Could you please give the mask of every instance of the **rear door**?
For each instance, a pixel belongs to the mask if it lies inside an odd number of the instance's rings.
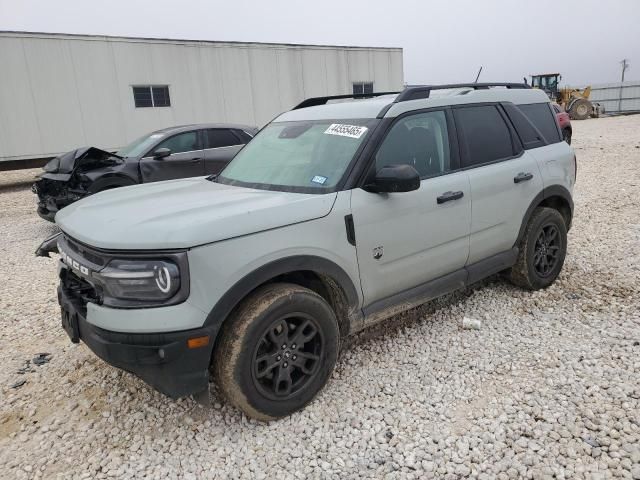
[[[193,130],[174,135],[164,140],[157,145],[140,160],[140,171],[143,183],[205,175],[204,164],[204,156],[199,131]],[[168,148],[172,154],[161,159],[154,158],[154,152],[162,148]]]
[[[502,106],[497,104],[459,106],[454,109],[456,127],[459,134],[462,166],[468,174],[471,188],[472,213],[468,265],[509,250],[514,246],[526,211],[533,200],[543,189],[542,177],[535,158],[529,151],[525,150]]]
[[[218,174],[243,146],[245,142],[233,129],[217,128],[204,130],[204,134],[205,148],[204,152],[205,160],[205,174]]]
[[[574,153],[563,140],[560,128],[555,114],[550,107],[550,103],[523,104],[516,106],[529,120],[541,134],[546,142],[546,145],[538,146],[530,151],[536,158],[543,173],[545,186],[560,185],[572,191],[575,171]]]
[[[363,292],[366,305],[409,290],[462,268],[467,260],[469,248],[469,230],[471,218],[471,207],[468,174],[458,168],[457,146],[450,113],[443,109],[409,114],[397,119],[382,142],[375,156],[375,171],[389,164],[410,164],[421,174],[420,189],[411,192],[378,194],[359,189],[352,190],[351,205],[355,232],[357,255]]]

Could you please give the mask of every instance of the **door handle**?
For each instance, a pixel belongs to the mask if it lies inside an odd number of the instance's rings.
[[[200,158],[192,158],[190,161],[190,163],[198,163],[204,159]]]
[[[437,203],[440,204],[450,201],[456,200],[462,198],[464,194],[463,193],[462,191],[455,191],[457,192],[448,191],[437,197]]]
[[[519,183],[530,180],[533,178],[533,174],[529,173],[519,172],[514,178],[514,183]]]

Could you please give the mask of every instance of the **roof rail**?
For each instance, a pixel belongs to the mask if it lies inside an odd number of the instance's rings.
[[[401,92],[395,91],[391,92],[376,92],[361,94],[353,94],[339,95],[307,98],[293,108],[292,110],[304,108],[314,106],[322,105],[326,104],[329,100],[342,99],[352,99],[371,98],[380,96],[393,94],[396,95]]]
[[[491,87],[505,87],[508,89],[527,89],[532,87],[525,83],[462,83],[460,84],[428,85],[420,85],[408,86],[398,95],[394,101],[396,103],[412,100],[429,98],[431,90],[436,90],[460,88],[484,89],[488,89]]]

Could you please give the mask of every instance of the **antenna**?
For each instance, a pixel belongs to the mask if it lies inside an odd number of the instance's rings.
[[[477,83],[483,68],[483,66],[480,66],[480,68],[477,75],[474,83]]]

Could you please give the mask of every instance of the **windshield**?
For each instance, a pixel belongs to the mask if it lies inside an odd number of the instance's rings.
[[[328,120],[273,123],[266,127],[239,152],[233,160],[223,171],[216,181],[222,183],[253,188],[316,193],[323,193],[336,187],[359,148],[377,121],[370,120],[346,120],[334,121]]]
[[[136,157],[141,155],[147,152],[149,148],[165,135],[158,133],[153,134],[148,134],[136,140],[120,150],[116,154],[122,157]]]

